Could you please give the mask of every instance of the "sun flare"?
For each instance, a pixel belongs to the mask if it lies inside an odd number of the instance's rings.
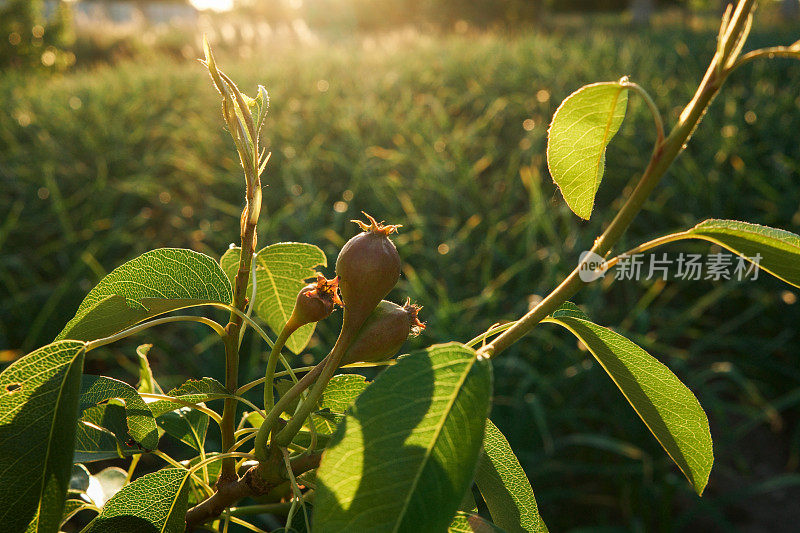
[[[198,9],[203,10],[209,9],[217,11],[224,11],[229,10],[233,8],[233,0],[191,0],[192,5]]]

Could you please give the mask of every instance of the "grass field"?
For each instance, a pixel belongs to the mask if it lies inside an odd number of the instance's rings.
[[[599,27],[574,25],[510,37],[487,34],[430,37],[411,32],[342,43],[260,49],[247,60],[223,54],[219,62],[247,93],[259,82],[269,89],[272,105],[265,136],[273,155],[266,172],[260,244],[296,239],[317,244],[328,253],[330,275],[338,249],[356,230],[348,221],[363,211],[404,226],[395,241],[406,264],[394,300],[408,295],[421,304],[428,328],[413,346],[448,340],[466,341],[497,321],[516,318],[567,273],[610,217],[619,195],[643,169],[655,137],[643,103],[633,98],[625,124],[608,152],[606,175],[591,222],[581,222],[568,210],[547,173],[544,151],[547,124],[560,101],[583,84],[628,76],[649,90],[670,125],[691,95],[714,48],[714,29],[692,30],[676,25],[641,32],[617,23]],[[595,321],[627,333],[676,372],[696,394],[708,413],[717,453],[706,496],[699,500],[599,367],[566,334],[545,324],[495,363],[495,422],[505,432],[527,470],[550,531],[790,531],[800,518],[800,368],[798,354],[800,311],[795,290],[762,275],[757,282],[597,282],[575,298]],[[88,291],[111,268],[149,249],[164,246],[189,247],[218,257],[237,236],[243,189],[234,149],[221,125],[218,98],[198,63],[162,59],[95,68],[51,78],[2,73],[0,88],[0,350],[7,359],[51,341]],[[690,143],[625,238],[619,250],[709,217],[742,219],[800,232],[800,65],[786,60],[749,65],[731,79]],[[222,374],[222,354],[199,329],[183,326],[155,336],[154,365],[168,387],[188,376]],[[88,362],[93,373],[132,368],[133,348],[143,337],[105,351]],[[749,46],[790,43],[798,39],[799,28],[756,25]],[[243,380],[263,374],[261,347],[249,343]],[[335,325],[326,325],[310,352],[318,357],[336,336]],[[676,253],[690,248],[685,243],[665,250]]]

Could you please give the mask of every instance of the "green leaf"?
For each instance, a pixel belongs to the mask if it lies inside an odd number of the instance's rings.
[[[492,380],[490,363],[477,358],[474,351],[462,345],[452,343],[437,346],[401,358],[367,387],[350,408],[325,453],[317,473],[317,492],[315,502],[315,531],[324,532],[346,531],[401,532],[417,532],[421,523],[430,531],[446,530],[471,483],[483,439],[486,415],[490,406]]]
[[[707,417],[695,396],[668,368],[630,340],[608,329],[583,319],[564,316],[544,320],[560,324],[576,335],[588,348],[615,383],[637,413],[665,450],[682,471],[699,495],[704,491],[713,462],[712,442]]]
[[[217,89],[223,97],[226,94],[225,85],[218,71],[212,51],[205,35],[203,37],[203,47],[206,60],[206,65],[213,81]]]
[[[295,436],[292,443],[308,448],[312,442],[311,422],[313,422],[317,438],[314,449],[321,449],[327,446],[331,436],[344,416],[346,410],[366,388],[369,383],[363,376],[355,374],[341,374],[333,377],[328,383],[318,404],[318,410],[314,411],[304,425],[304,429]],[[289,380],[276,381],[276,388],[281,396],[294,384]],[[298,402],[292,402],[284,411],[292,415]],[[258,421],[251,422],[260,426],[262,420],[259,414],[255,413]]]
[[[259,413],[254,411],[252,412],[247,412],[243,414],[243,417],[246,421],[251,426],[255,428],[259,428],[262,424],[264,420],[263,416]]]
[[[91,504],[89,504],[80,500],[73,499],[69,499],[65,501],[64,515],[63,513],[61,524],[62,526],[79,512],[86,509],[91,509],[95,512],[97,511],[91,508]]]
[[[511,533],[523,532],[532,533],[546,532],[547,529],[539,514],[537,505],[532,488],[508,441],[502,433],[491,421],[487,420],[484,444],[484,452],[479,461],[475,481],[487,506],[495,524]]]
[[[340,374],[332,378],[326,386],[320,399],[319,405],[320,409],[329,409],[335,413],[344,413],[356,400],[361,393],[366,389],[369,384],[365,377],[357,374]]]
[[[477,504],[472,490],[472,486],[470,486],[464,495],[458,509],[459,511],[477,513],[478,511]]]
[[[292,443],[311,450],[311,451],[322,450],[327,447],[331,440],[332,433],[335,431],[338,421],[343,418],[328,412],[327,414],[331,419],[325,418],[325,413],[317,413],[323,416],[314,415],[314,420],[316,435],[316,443],[312,439],[313,436],[310,430],[305,429],[298,432],[293,439]],[[304,427],[309,428],[308,423]]]
[[[168,392],[167,396],[173,397],[186,403],[197,404],[217,399],[231,398],[235,397],[218,381],[209,377],[205,377],[199,380],[191,379],[180,386]],[[160,417],[165,413],[179,408],[184,406],[182,403],[165,400],[158,400],[147,405],[155,417]]]
[[[310,417],[314,424],[314,429],[318,435],[318,447],[326,447],[328,441],[327,437],[333,434],[344,416],[345,411],[354,403],[359,395],[366,389],[369,384],[363,376],[352,374],[342,374],[333,377],[327,385],[319,402],[319,410],[315,411]],[[295,443],[305,447],[310,443],[310,426],[307,422],[305,426],[309,431],[298,433]]]
[[[68,521],[78,513],[86,509],[90,509],[96,512],[96,511],[89,503],[74,499],[68,499],[65,503],[64,513],[62,517],[61,525],[65,524]]]
[[[221,470],[222,463],[221,459],[207,463],[195,472],[195,476],[192,476],[189,481],[190,489],[188,500],[189,509],[209,497],[198,481],[198,479],[206,480],[213,485],[214,481],[218,478]],[[219,453],[211,452],[202,457],[199,455],[189,460],[181,461],[181,465],[190,468],[195,466],[202,460],[216,456]]]
[[[604,173],[606,147],[617,132],[624,118],[627,104],[627,86],[618,82],[605,82],[584,86],[565,99],[556,111],[548,132],[547,151],[548,168],[555,182],[559,187],[567,204],[575,214],[588,220],[592,212],[595,197]]]
[[[123,488],[105,504],[101,513],[91,525],[87,533],[183,533],[185,526],[185,516],[188,506],[189,470],[176,468],[167,468],[143,476]]]
[[[266,247],[258,252],[253,262],[256,272],[256,293],[254,307],[257,316],[268,324],[277,336],[291,315],[299,291],[308,283],[304,282],[313,275],[317,266],[327,267],[327,261],[323,251],[313,245],[302,243],[278,243]],[[297,354],[301,352],[309,342],[315,327],[314,322],[301,327],[291,335],[286,344],[291,351]],[[232,284],[237,271],[241,252],[240,248],[230,248],[221,258],[220,263]],[[252,276],[247,293],[251,293]]]
[[[559,318],[568,317],[581,319],[586,320],[590,320],[587,314],[576,305],[571,302],[566,302],[557,309],[552,313],[551,318]]]
[[[355,374],[341,374],[335,376],[328,382],[318,403],[318,410],[315,414],[315,418],[324,417],[323,424],[328,420],[335,420],[335,415],[342,416],[369,384],[363,376]],[[289,380],[276,381],[276,388],[281,396],[285,394],[294,383]],[[284,410],[292,415],[298,402],[293,402]],[[328,434],[334,432],[332,427]]]
[[[229,304],[233,298],[230,283],[214,259],[206,255],[186,249],[163,248],[150,251],[122,265],[103,278],[89,293],[78,308],[75,316],[58,335],[57,339],[94,340],[112,335],[148,318],[191,305],[210,302]]]
[[[800,236],[784,230],[739,221],[711,219],[700,223],[684,233],[689,237],[710,241],[746,258],[754,258],[760,255],[759,268],[796,287],[800,287]]]
[[[0,457],[0,522],[6,531],[23,531],[35,520],[32,531],[56,531],[60,523],[71,476],[72,452],[77,417],[81,374],[85,352],[85,343],[76,341],[58,341],[39,349],[14,362],[0,374],[0,448],[3,452]]]
[[[90,481],[90,474],[87,468],[81,464],[73,464],[72,467],[69,487],[69,491],[72,492],[84,493],[88,489]]]
[[[142,393],[161,394],[164,392],[155,379],[149,363],[148,356],[149,352],[153,344],[144,344],[137,347],[136,351],[139,361],[139,382],[137,385],[137,391]]]
[[[204,413],[186,406],[175,410],[167,412],[159,416],[157,420],[158,426],[162,428],[166,433],[180,440],[194,449],[200,451],[204,445],[210,418]]]
[[[505,533],[504,530],[475,513],[459,511],[453,519],[448,529],[448,533]]]
[[[111,399],[106,403],[85,409],[77,423],[74,449],[73,462],[89,462],[126,457],[144,451],[142,447],[137,445],[134,439],[129,437],[127,416],[124,403],[115,399]]]
[[[152,450],[156,448],[158,443],[158,431],[152,412],[136,390],[126,383],[109,377],[89,375],[83,375],[81,382],[81,392],[79,407],[81,411],[111,399],[120,399],[124,404],[128,428],[127,433],[145,449]]]
[[[304,513],[302,509],[297,510],[292,518],[291,522],[286,525],[284,529],[284,533],[308,533],[312,530],[310,527],[312,522],[311,518],[313,515],[313,505],[306,503],[305,507],[309,517],[308,527]]]
[[[65,501],[64,510],[59,526],[62,526],[69,520],[79,512],[88,508],[92,508],[91,505],[81,500],[73,499],[69,499]],[[36,533],[38,525],[38,521],[34,519],[28,526],[24,533]]]
[[[260,85],[258,87],[258,93],[254,101],[257,110],[256,117],[256,127],[257,135],[259,135],[261,131],[269,109],[270,103],[270,99],[266,89]]]

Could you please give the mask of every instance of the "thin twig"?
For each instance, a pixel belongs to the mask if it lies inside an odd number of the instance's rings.
[[[681,114],[678,122],[663,143],[660,150],[654,151],[649,162],[636,187],[603,233],[595,242],[591,252],[603,258],[609,252],[629,226],[676,157],[681,153],[725,79],[725,74],[720,75],[717,65],[729,59],[726,55],[735,45],[726,41],[738,38],[753,7],[754,0],[740,0],[724,35],[725,42],[721,49],[725,54],[718,53],[713,57],[695,94]],[[543,319],[574,295],[585,283],[580,277],[581,270],[592,255],[588,254],[559,285],[535,307],[518,320],[513,326],[478,350],[479,357],[494,357],[527,334]]]
[[[773,47],[751,51],[743,55],[729,67],[729,73],[744,65],[754,60],[763,58],[772,59],[777,57],[786,58],[800,59],[800,46],[793,45],[789,47],[781,46]]]
[[[625,86],[632,89],[640,95],[644,100],[650,111],[656,128],[657,136],[654,148],[654,152],[659,149],[663,142],[665,137],[664,132],[664,128],[662,118],[658,109],[648,92],[639,85],[626,79],[621,83]]]
[[[141,323],[110,336],[91,341],[86,344],[86,352],[117,341],[157,325],[175,322],[195,322],[204,324],[212,328],[220,337],[224,337],[225,333],[223,328],[219,323],[205,317],[186,315],[164,317]]]

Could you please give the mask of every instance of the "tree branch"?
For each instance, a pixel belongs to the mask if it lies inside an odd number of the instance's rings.
[[[246,497],[263,495],[268,493],[278,486],[286,482],[288,478],[284,469],[280,467],[282,460],[281,456],[277,455],[269,461],[251,467],[239,480],[219,486],[215,494],[188,511],[185,520],[187,533],[201,524],[217,517],[225,510]],[[320,463],[321,453],[314,453],[298,457],[291,462],[293,475],[298,475],[318,467]]]

